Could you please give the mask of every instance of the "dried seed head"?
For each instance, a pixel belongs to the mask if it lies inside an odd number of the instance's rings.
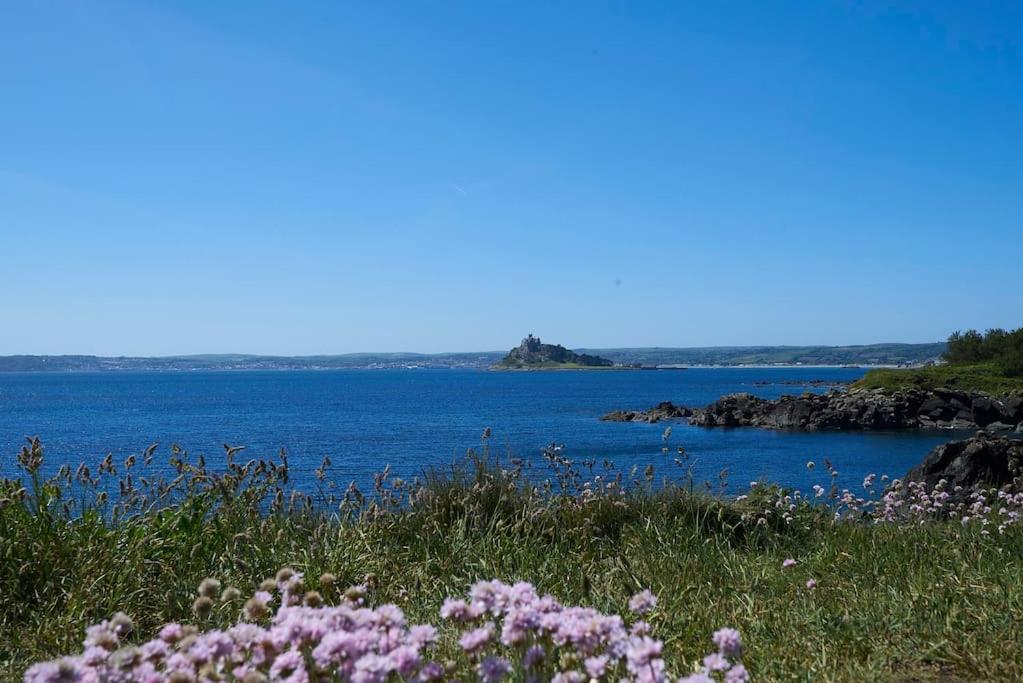
[[[262,601],[254,597],[246,601],[243,610],[245,617],[252,621],[260,620],[266,616],[268,612],[267,605]]]
[[[360,585],[352,586],[347,589],[344,594],[345,599],[351,602],[357,602],[365,596],[366,592],[365,587]]]
[[[337,583],[337,579],[335,575],[329,572],[321,575],[319,581],[321,588],[326,589],[330,589],[334,587]]]
[[[284,567],[279,570],[276,575],[276,582],[279,584],[284,583],[288,581],[296,575],[294,570],[288,567]]]
[[[243,683],[267,683],[268,679],[265,674],[258,671],[250,671],[241,679]]]
[[[116,669],[127,670],[135,667],[141,661],[141,653],[139,649],[135,647],[125,647],[118,650],[111,655],[110,661]]]
[[[259,584],[259,590],[269,592],[276,590],[277,584],[274,579],[266,579]]]
[[[217,580],[213,578],[206,578],[199,584],[198,592],[200,596],[212,599],[216,598],[221,588],[221,583]]]
[[[309,591],[304,596],[303,603],[309,607],[320,607],[323,603],[322,595],[316,591]]]
[[[200,618],[204,618],[208,616],[212,610],[214,604],[212,599],[206,596],[200,596],[193,601],[192,610],[195,615]]]
[[[110,625],[113,630],[119,637],[123,637],[129,634],[133,629],[133,623],[130,617],[122,612],[118,612],[110,619]]]
[[[229,603],[233,602],[237,600],[241,597],[241,591],[236,588],[232,587],[227,587],[223,592],[220,598],[222,602]]]

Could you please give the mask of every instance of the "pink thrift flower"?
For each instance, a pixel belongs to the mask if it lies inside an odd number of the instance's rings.
[[[634,613],[640,615],[646,614],[651,611],[657,604],[657,598],[648,588],[632,596],[629,602],[629,609]]]

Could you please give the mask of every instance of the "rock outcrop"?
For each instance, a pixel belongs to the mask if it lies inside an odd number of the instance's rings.
[[[968,492],[979,487],[1002,487],[1023,476],[1023,440],[992,435],[985,431],[979,431],[975,436],[965,440],[952,441],[938,446],[916,467],[909,471],[904,478],[903,482],[922,482],[930,492],[943,478],[947,482],[946,491],[959,487]]]
[[[825,430],[892,430],[912,428],[971,429],[986,428],[992,431],[1017,431],[1023,423],[1023,395],[1018,394],[996,397],[981,393],[939,389],[932,390],[910,389],[894,391],[852,389],[847,391],[834,390],[821,394],[786,395],[774,400],[764,399],[748,393],[728,394],[704,408],[687,408],[664,402],[649,411],[617,411],[604,416],[604,420],[655,422],[659,420],[688,417],[690,424],[708,427],[750,426],[764,428],[814,431]]]
[[[683,406],[675,406],[672,402],[664,401],[648,411],[626,410],[613,411],[601,417],[602,421],[625,422],[638,422],[655,423],[663,420],[678,419],[692,416],[692,410]]]

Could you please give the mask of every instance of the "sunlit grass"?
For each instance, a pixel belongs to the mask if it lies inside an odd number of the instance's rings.
[[[648,587],[661,598],[654,622],[671,671],[688,670],[693,653],[705,651],[709,632],[726,625],[741,630],[753,680],[943,680],[1013,680],[1023,677],[1023,539],[1019,525],[989,536],[953,520],[913,525],[834,522],[827,508],[803,505],[787,523],[776,517],[757,525],[757,511],[776,499],[767,487],[741,503],[721,501],[683,488],[653,486],[653,478],[602,470],[598,486],[576,466],[554,461],[551,471],[502,471],[480,458],[416,485],[381,477],[376,490],[365,494],[331,486],[328,468],[321,470],[319,495],[296,494],[284,463],[252,461],[215,473],[177,452],[171,480],[140,482],[141,457],[131,470],[108,462],[101,478],[68,469],[60,477],[43,481],[37,469],[0,486],[0,679],[16,679],[30,663],[80,650],[84,628],[122,610],[135,620],[139,637],[150,638],[164,622],[189,619],[197,585],[208,575],[234,586],[252,586],[287,564],[311,576],[332,572],[340,585],[369,583],[376,603],[395,602],[414,621],[435,621],[442,600],[480,579],[525,580],[569,603],[589,605],[609,613],[625,613],[630,595]],[[98,492],[132,473],[131,487],[97,503]],[[785,558],[795,558],[796,565],[782,570]]]

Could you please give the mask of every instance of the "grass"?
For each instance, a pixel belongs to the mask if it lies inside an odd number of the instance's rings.
[[[1002,394],[1013,391],[1023,391],[1023,378],[1006,377],[995,364],[978,364],[976,365],[944,365],[910,369],[873,369],[867,372],[864,377],[855,383],[854,387],[869,389],[881,388],[889,391],[904,388],[920,388],[925,389],[944,388],[962,390],[980,391],[992,394]]]
[[[0,486],[0,677],[15,681],[31,662],[79,650],[84,628],[122,609],[134,618],[139,637],[149,637],[167,620],[187,620],[199,580],[210,575],[247,590],[286,564],[315,576],[330,570],[343,585],[369,580],[375,602],[393,601],[414,620],[434,620],[443,597],[463,594],[469,583],[482,578],[529,581],[565,601],[623,613],[630,595],[647,586],[661,597],[653,628],[664,641],[669,671],[684,671],[706,651],[710,632],[728,624],[742,632],[753,680],[892,681],[1019,680],[1023,675],[1023,536],[1019,526],[987,537],[952,521],[910,526],[832,522],[826,509],[803,507],[790,523],[754,524],[747,513],[766,505],[767,497],[729,503],[678,487],[652,487],[652,475],[641,479],[624,495],[583,497],[558,491],[582,491],[578,468],[505,473],[480,458],[415,486],[381,476],[371,497],[333,487],[325,467],[317,472],[318,493],[309,496],[293,491],[286,462],[231,463],[217,474],[176,451],[169,480],[141,480],[136,469],[108,462],[101,477],[68,469],[47,480],[40,476],[41,449],[21,458],[27,473]],[[113,499],[101,495],[132,472],[131,486]],[[814,593],[802,588],[808,576],[820,582]],[[780,562],[790,556],[799,563],[783,572]]]

